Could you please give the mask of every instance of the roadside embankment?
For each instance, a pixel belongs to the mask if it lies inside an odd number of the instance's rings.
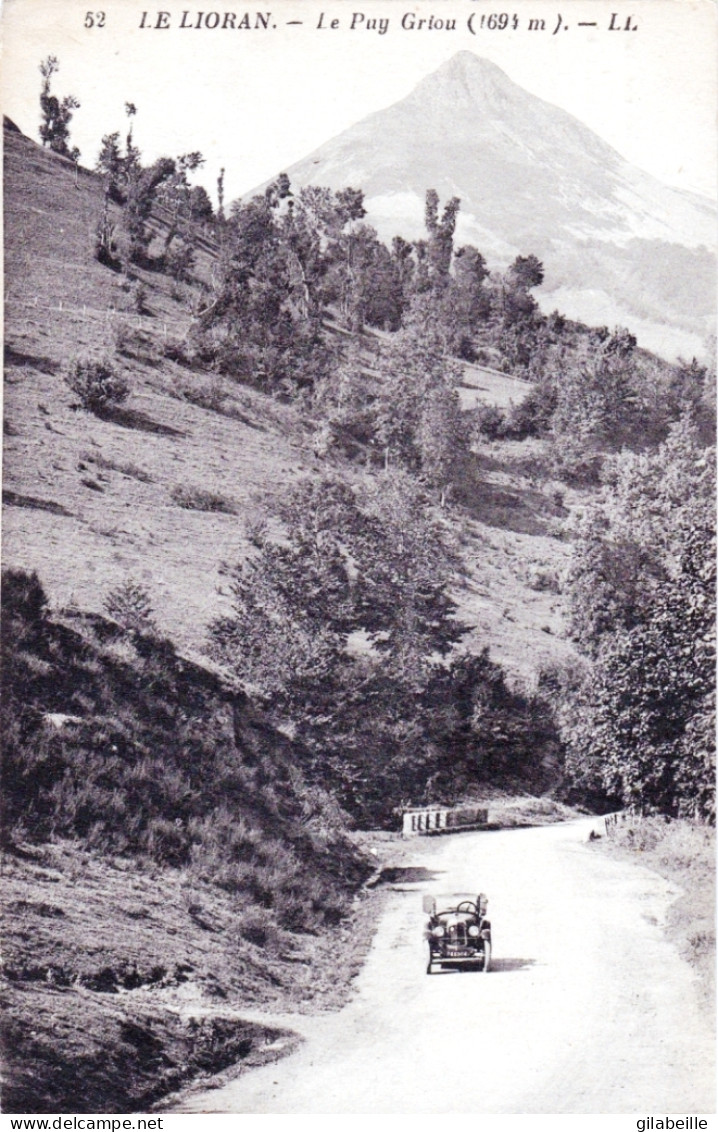
[[[350,913],[330,929],[307,934],[273,929],[259,919],[249,939],[246,914],[229,894],[214,886],[198,884],[185,870],[164,868],[129,858],[107,858],[67,842],[40,846],[23,845],[4,857],[3,901],[6,912],[2,998],[4,1042],[4,1112],[142,1112],[172,1091],[235,1065],[261,1065],[290,1051],[298,1041],[296,1035],[246,1020],[242,1011],[320,1012],[339,1008],[347,999],[352,979],[361,968],[372,937],[378,895],[356,897]]]
[[[636,861],[677,885],[681,890],[681,895],[669,909],[665,925],[666,932],[674,941],[681,955],[693,967],[699,984],[700,998],[713,1018],[715,1009],[715,851],[715,829],[705,825],[654,817],[622,823],[614,827],[610,836],[595,843],[611,854]]]

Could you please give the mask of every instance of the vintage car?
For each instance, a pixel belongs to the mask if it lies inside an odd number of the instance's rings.
[[[480,894],[475,898],[439,898],[439,903],[434,896],[424,896],[423,909],[429,918],[424,933],[428,946],[427,974],[431,974],[437,969],[457,968],[462,969],[476,968],[484,972],[489,972],[491,961],[491,926],[486,916],[488,900],[484,894]]]

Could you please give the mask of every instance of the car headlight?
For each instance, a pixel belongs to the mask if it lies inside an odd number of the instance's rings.
[[[439,938],[443,937],[445,933],[445,929],[442,925],[438,925],[432,929],[432,933],[435,937]]]
[[[479,927],[475,924],[469,925],[468,932],[469,936],[474,937],[478,937],[480,933]]]

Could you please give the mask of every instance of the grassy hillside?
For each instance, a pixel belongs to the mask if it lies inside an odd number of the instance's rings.
[[[18,133],[5,130],[6,320],[4,564],[37,570],[54,606],[100,611],[107,590],[130,575],[150,589],[160,627],[188,654],[201,654],[207,622],[227,608],[219,564],[241,558],[248,548],[247,534],[259,513],[301,476],[326,469],[311,447],[311,425],[296,406],[283,404],[223,378],[191,371],[162,356],[164,342],[184,335],[212,266],[207,242],[200,251],[197,284],[176,286],[168,276],[135,268],[135,283],[97,262],[93,254],[95,227],[103,205],[100,179],[73,166]],[[488,444],[461,491],[457,531],[466,550],[466,573],[458,599],[468,622],[476,627],[476,641],[512,672],[529,681],[546,660],[567,654],[556,591],[567,553],[563,533],[566,493],[539,475],[525,445]],[[63,366],[74,356],[111,354],[133,388],[125,408],[104,421],[82,411],[62,379]],[[467,366],[463,395],[467,405],[478,398],[504,405],[525,395],[526,384],[489,371]],[[351,479],[365,474],[360,468],[345,466],[342,473]],[[144,287],[143,313],[137,313],[137,286]],[[202,500],[199,489],[216,497]]]

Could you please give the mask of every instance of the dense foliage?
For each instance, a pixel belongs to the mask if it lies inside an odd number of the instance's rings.
[[[569,586],[573,636],[589,659],[588,668],[568,694],[564,707],[564,734],[568,744],[567,773],[575,788],[622,803],[671,814],[715,818],[715,755],[715,538],[714,519],[715,479],[712,452],[702,447],[695,424],[683,422],[673,427],[666,442],[652,455],[618,457],[605,469],[605,487],[585,521],[578,540]]]

